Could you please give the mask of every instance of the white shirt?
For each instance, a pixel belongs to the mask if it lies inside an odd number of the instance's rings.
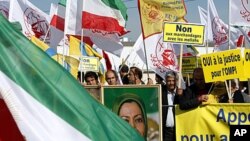
[[[175,93],[172,93],[168,91],[167,98],[168,96],[168,105],[171,107],[168,107],[168,112],[166,120],[166,127],[174,127],[174,117],[173,110],[171,109],[175,108],[173,106],[174,101]]]

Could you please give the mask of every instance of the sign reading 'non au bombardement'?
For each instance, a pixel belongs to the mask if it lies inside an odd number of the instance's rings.
[[[164,23],[164,33],[163,37],[165,42],[179,43],[188,44],[199,45],[203,45],[204,43],[204,31],[205,27],[204,25],[180,23]]]

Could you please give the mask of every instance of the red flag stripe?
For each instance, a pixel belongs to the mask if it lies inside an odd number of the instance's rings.
[[[89,29],[95,29],[105,31],[112,33],[117,33],[121,36],[127,33],[124,27],[120,26],[117,20],[118,19],[116,19],[109,17],[105,17],[89,13],[90,12],[83,11],[82,14],[82,28]],[[100,24],[101,23],[103,24]]]
[[[60,17],[56,15],[55,14],[52,18],[50,25],[53,26],[62,31],[64,31],[64,27],[65,19]]]

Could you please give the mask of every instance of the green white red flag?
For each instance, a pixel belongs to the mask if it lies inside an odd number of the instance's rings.
[[[74,78],[59,64],[48,56],[46,53],[32,43],[24,36],[20,32],[16,31],[10,23],[0,14],[0,94],[0,98],[4,100],[8,107],[23,137],[28,141],[82,141],[86,140],[101,141],[116,141],[120,140],[137,141],[144,140],[138,133],[138,132],[123,120],[97,101],[82,87],[78,81]]]

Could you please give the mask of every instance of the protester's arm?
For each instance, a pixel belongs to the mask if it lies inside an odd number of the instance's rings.
[[[179,98],[179,105],[181,110],[187,110],[198,107],[202,102],[200,101],[199,100],[192,91],[188,88],[183,91],[183,95],[180,95]]]

